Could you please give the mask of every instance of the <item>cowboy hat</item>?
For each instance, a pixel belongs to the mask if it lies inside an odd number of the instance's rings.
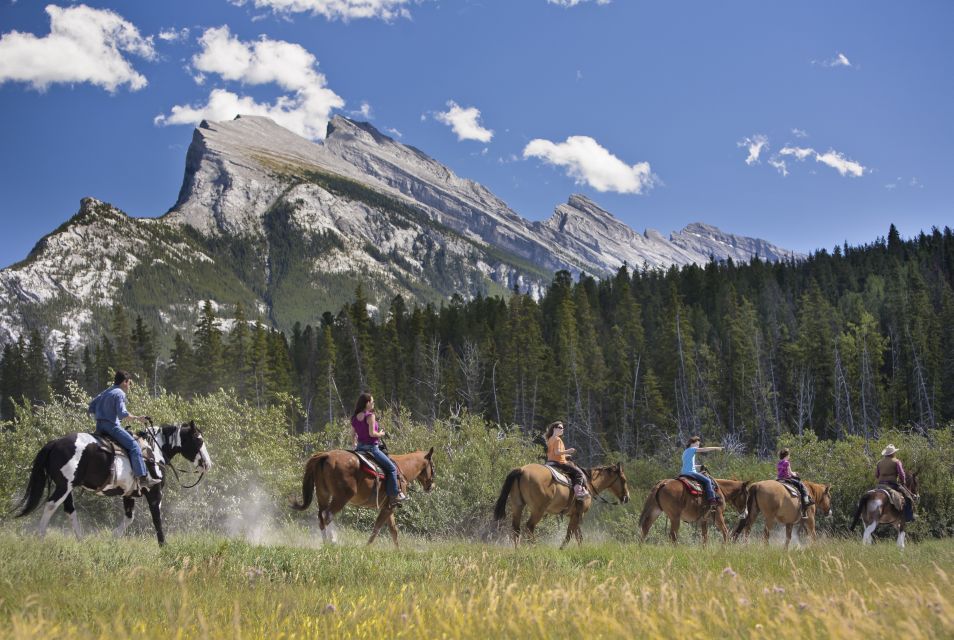
[[[892,444],[890,444],[882,451],[881,455],[888,456],[892,455],[899,450]]]

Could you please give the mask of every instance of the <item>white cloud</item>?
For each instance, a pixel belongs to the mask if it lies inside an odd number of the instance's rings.
[[[542,139],[533,139],[523,150],[523,158],[537,157],[552,165],[564,167],[568,175],[579,184],[586,184],[601,192],[611,191],[622,193],[642,193],[652,187],[656,180],[647,161],[629,166],[597,143],[593,138],[585,136],[572,136],[562,143],[556,143]]]
[[[815,150],[811,148],[792,147],[786,146],[779,151],[779,154],[785,156],[794,156],[797,161],[802,161],[811,156],[816,154]]]
[[[785,156],[792,156],[799,161],[803,161],[810,157],[814,157],[816,161],[826,165],[835,169],[843,176],[860,177],[866,172],[870,170],[862,165],[862,164],[847,158],[840,152],[830,149],[824,153],[820,153],[811,148],[791,147],[787,146],[779,151],[779,154]]]
[[[759,163],[759,157],[763,149],[767,147],[768,143],[768,138],[762,134],[757,134],[748,139],[748,137],[737,143],[737,147],[745,147],[748,151],[748,156],[745,161],[747,165],[750,165]]]
[[[785,161],[777,157],[779,156],[773,156],[767,160],[768,164],[773,167],[784,177],[788,175],[787,165]]]
[[[474,140],[486,143],[492,140],[494,132],[484,127],[479,123],[480,115],[480,110],[475,107],[462,108],[453,101],[447,101],[448,111],[435,113],[435,119],[451,127],[459,141],[468,140]]]
[[[843,53],[839,52],[832,58],[820,61],[812,61],[812,65],[819,64],[825,67],[831,68],[836,67],[857,68],[857,65],[853,64]]]
[[[190,34],[189,28],[184,27],[178,30],[174,28],[165,29],[161,30],[158,34],[159,39],[164,41],[171,42],[184,41],[188,39]]]
[[[807,138],[808,136],[807,132],[798,128],[793,128],[791,131],[793,135],[797,138]]]
[[[597,5],[605,5],[609,4],[612,0],[546,0],[550,4],[554,4],[567,7],[573,7],[582,3],[591,1],[595,1]]]
[[[0,84],[7,81],[25,82],[41,92],[54,83],[89,83],[113,92],[122,85],[128,85],[131,90],[140,90],[148,84],[146,78],[135,70],[123,54],[130,54],[150,60],[156,56],[151,37],[143,37],[134,25],[112,11],[95,9],[82,5],[65,8],[49,5],[45,9],[50,18],[50,35],[39,38],[32,34],[13,31],[0,36]]]
[[[357,110],[349,112],[352,116],[364,118],[365,120],[369,120],[373,119],[372,109],[370,105],[367,101],[363,101],[360,106],[361,107]]]
[[[387,128],[386,131],[391,134],[397,137],[398,138],[403,138],[403,133],[395,128]]]
[[[331,110],[344,107],[344,100],[327,87],[325,77],[316,70],[318,61],[312,54],[298,44],[269,39],[264,36],[256,41],[243,42],[231,35],[227,26],[207,29],[200,39],[202,50],[192,58],[192,65],[204,79],[204,74],[215,74],[227,81],[235,81],[250,85],[274,84],[291,93],[279,97],[273,104],[260,103],[247,96],[241,96],[223,89],[214,89],[205,105],[175,105],[169,115],[158,115],[154,121],[157,125],[194,124],[204,119],[217,120],[231,119],[240,114],[261,115],[273,118],[277,123],[309,139],[318,139],[324,136]]]
[[[253,4],[257,8],[267,8],[277,13],[309,13],[313,15],[319,15],[329,20],[339,19],[345,21],[356,19],[375,18],[389,21],[399,18],[410,18],[410,13],[407,7],[412,4],[412,0],[232,0],[233,4],[240,6],[249,3]]]

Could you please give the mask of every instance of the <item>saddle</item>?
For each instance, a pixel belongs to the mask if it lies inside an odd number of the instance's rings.
[[[902,512],[904,511],[905,499],[904,495],[899,491],[887,485],[877,485],[877,487],[869,492],[881,492],[886,495],[890,503],[897,511]]]
[[[129,455],[125,448],[117,441],[111,437],[101,433],[92,434],[98,449],[106,455],[110,472],[110,476],[105,486],[112,486],[116,484],[118,471],[115,463],[117,457],[129,459]],[[163,477],[156,463],[156,457],[151,443],[139,434],[131,433],[140,446],[146,469],[151,477],[158,481]]]
[[[572,483],[567,475],[560,471],[554,466],[549,462],[544,465],[550,472],[553,477],[554,481],[558,483],[567,487],[571,487]]]
[[[800,499],[800,494],[797,488],[792,484],[786,480],[777,478],[776,481],[780,483],[788,492],[793,498]]]
[[[375,461],[364,453],[353,450],[348,450],[359,458],[359,468],[365,473],[379,480],[385,479],[385,475],[382,470]]]
[[[676,479],[682,483],[691,495],[695,496],[698,495],[704,495],[704,491],[700,482],[694,478],[680,474]]]

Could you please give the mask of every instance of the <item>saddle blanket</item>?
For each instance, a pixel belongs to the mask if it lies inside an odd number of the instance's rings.
[[[548,463],[545,466],[550,472],[554,480],[559,484],[569,487],[571,486],[571,483],[569,477],[555,467]]]
[[[868,493],[879,492],[885,494],[893,507],[899,512],[903,512],[905,501],[904,495],[898,491],[888,486],[880,485]]]
[[[782,480],[776,479],[776,481],[780,483],[783,487],[785,487],[788,492],[792,497],[800,499],[800,494],[797,488],[793,485],[787,482]]]
[[[105,485],[97,491],[107,491],[128,485],[132,477],[129,455],[125,448],[114,439],[101,433],[92,433],[96,446],[107,455],[110,462],[110,476]],[[162,469],[157,463],[157,455],[153,448],[153,443],[139,434],[132,434],[140,446],[147,471],[150,478],[150,486],[160,482],[163,477]],[[160,453],[158,462],[165,463]]]
[[[359,460],[361,469],[366,473],[378,479],[382,479],[385,477],[383,472],[376,462],[366,454],[351,449],[350,452],[357,456]]]
[[[690,477],[681,475],[676,478],[684,485],[691,495],[703,495],[704,493],[703,487],[699,481]]]

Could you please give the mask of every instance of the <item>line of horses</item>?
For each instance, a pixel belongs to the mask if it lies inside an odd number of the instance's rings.
[[[153,449],[158,484],[136,492],[127,458],[113,457],[89,434],[75,433],[47,443],[36,455],[17,517],[25,516],[40,506],[44,491],[50,486],[39,528],[42,537],[55,510],[62,504],[78,537],[83,536],[71,495],[74,489],[82,486],[100,495],[123,496],[124,517],[114,533],[121,536],[132,521],[136,496],[147,498],[159,543],[164,543],[160,506],[164,481],[163,468],[170,468],[173,457],[181,454],[203,473],[211,468],[211,460],[200,429],[193,422],[147,429],[147,447]],[[792,496],[783,484],[775,480],[753,481],[715,478],[722,503],[711,505],[677,478],[657,481],[647,496],[638,522],[642,541],[662,513],[670,519],[669,538],[675,545],[682,522],[698,524],[705,545],[710,522],[717,527],[726,543],[730,535],[723,514],[727,504],[741,514],[732,538],[747,537],[759,514],[765,518],[764,538],[767,542],[776,524],[785,525],[787,549],[794,527],[803,525],[811,540],[815,540],[815,514],[832,515],[831,485],[803,482],[814,502],[802,520],[798,498]],[[620,463],[584,469],[591,494],[578,501],[569,486],[557,482],[545,465],[533,463],[509,471],[494,507],[493,520],[501,522],[510,506],[512,542],[519,546],[522,528],[532,541],[537,524],[547,515],[566,515],[569,521],[561,550],[575,537],[579,545],[583,543],[582,522],[595,499],[606,502],[604,493],[612,494],[620,505],[631,501],[626,475]],[[348,504],[379,511],[367,544],[372,544],[386,523],[395,547],[399,543],[393,505],[383,493],[381,480],[364,467],[353,451],[335,450],[313,454],[306,462],[302,482],[302,498],[290,507],[303,512],[315,501],[319,512],[319,525],[324,542],[337,542],[334,518]],[[898,546],[905,545],[905,520],[884,492],[874,488],[861,496],[851,528],[864,521],[864,543],[870,543],[877,524],[890,524],[898,530]],[[403,487],[418,482],[426,493],[435,487],[434,448],[393,456]],[[918,483],[916,471],[908,476],[907,488],[917,497]],[[521,525],[524,511],[530,512],[525,525]]]

